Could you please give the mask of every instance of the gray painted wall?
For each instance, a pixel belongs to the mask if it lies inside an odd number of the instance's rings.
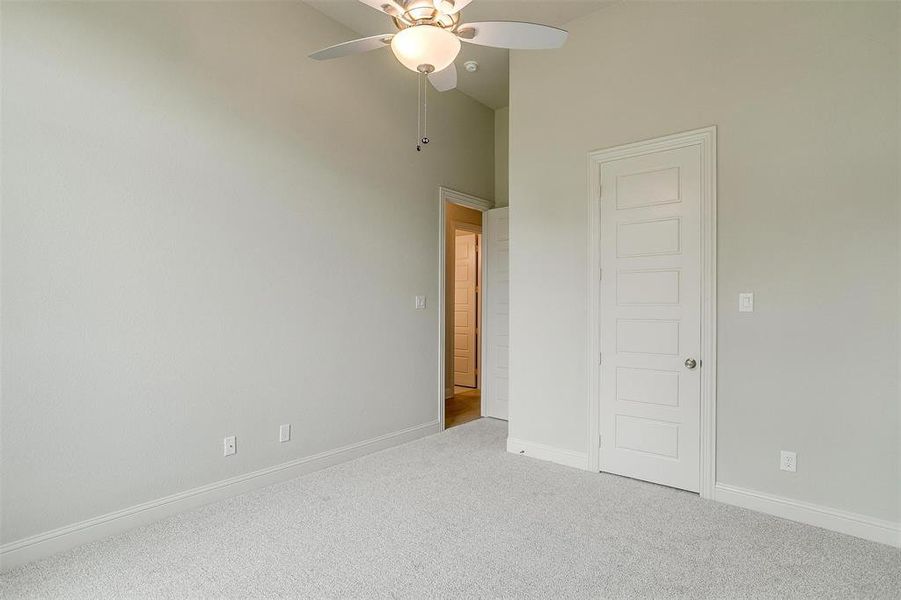
[[[325,64],[306,59],[309,52],[355,35],[302,3],[69,3],[3,3],[2,18],[2,542],[8,542],[176,492],[438,419],[437,196],[439,184],[487,198],[493,194],[493,111],[456,92],[430,97],[432,145],[416,153],[416,79],[386,51]],[[222,437],[238,435],[238,455],[222,458]],[[279,424],[293,424],[293,441],[278,444]],[[415,294],[429,295],[427,311],[413,311]]]
[[[495,161],[494,165],[495,171],[495,188],[494,199],[495,207],[507,207],[509,202],[509,106],[495,110],[494,135]]]
[[[717,478],[721,482],[895,521],[899,520],[899,125],[899,22],[901,7],[898,3],[620,3],[570,23],[571,39],[559,52],[512,52],[510,125],[511,267],[511,437],[577,451],[587,451],[587,310],[588,212],[586,158],[588,151],[717,124],[719,157],[718,404]],[[780,448],[798,452],[797,474],[778,470]],[[755,314],[738,314],[737,297],[741,291],[755,291]]]

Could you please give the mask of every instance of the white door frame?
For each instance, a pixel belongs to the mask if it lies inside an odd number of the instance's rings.
[[[716,201],[716,126],[695,130],[591,152],[588,156],[589,182],[589,352],[588,356],[589,388],[588,409],[589,469],[598,472],[600,465],[599,451],[600,377],[600,307],[601,211],[600,168],[603,163],[664,151],[699,145],[701,156],[701,305],[700,474],[700,497],[713,499],[716,476]]]
[[[445,430],[445,363],[446,357],[445,344],[446,292],[445,288],[446,212],[447,204],[454,204],[477,210],[483,213],[493,208],[493,202],[444,187],[439,187],[438,204],[439,212],[438,224],[439,234],[438,238],[439,258],[438,264],[439,292],[438,296],[439,332],[438,383],[439,431]],[[485,320],[484,311],[479,309],[482,319],[479,334],[479,367],[480,371],[485,358],[487,349],[484,336]],[[481,396],[481,412],[484,416],[487,382],[485,377],[479,377]],[[479,258],[482,282],[484,280],[487,261],[484,255],[484,248],[480,248],[481,253]],[[482,294],[480,289],[479,299],[480,307]],[[483,222],[482,233],[484,240],[484,224]]]

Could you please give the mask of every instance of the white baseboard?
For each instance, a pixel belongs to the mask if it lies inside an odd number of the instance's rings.
[[[895,522],[769,494],[717,482],[714,492],[714,500],[834,531],[872,541],[901,548],[901,523]],[[508,452],[527,456],[585,470],[590,470],[587,454],[508,437],[507,444]]]
[[[312,472],[368,454],[439,432],[439,421],[434,421],[342,447],[230,478],[137,505],[5,544],[0,547],[0,570],[5,571],[25,563],[128,530],[198,506],[233,496]]]
[[[816,526],[876,542],[901,548],[901,524],[832,508],[768,494],[717,482],[715,489],[715,500],[729,504]]]
[[[519,454],[584,470],[588,470],[589,466],[589,462],[587,453],[582,453],[570,450],[558,448],[542,444],[522,440],[514,438],[507,438],[507,451],[515,454]]]

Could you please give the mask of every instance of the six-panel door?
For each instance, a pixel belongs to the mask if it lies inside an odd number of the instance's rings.
[[[477,234],[457,231],[455,242],[454,299],[454,385],[475,388],[477,383],[478,338],[477,334],[478,316],[477,286],[478,272]]]
[[[692,491],[699,491],[700,377],[699,370],[701,294],[700,285],[700,196],[701,190],[700,147],[692,146],[603,163],[600,167],[601,200],[600,365],[600,470]]]

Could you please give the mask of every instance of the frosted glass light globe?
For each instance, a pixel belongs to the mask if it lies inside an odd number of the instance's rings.
[[[461,49],[461,43],[457,36],[442,28],[430,25],[418,25],[401,30],[393,38],[391,44],[392,50],[397,58],[404,66],[413,71],[439,72],[446,68],[455,60]]]

